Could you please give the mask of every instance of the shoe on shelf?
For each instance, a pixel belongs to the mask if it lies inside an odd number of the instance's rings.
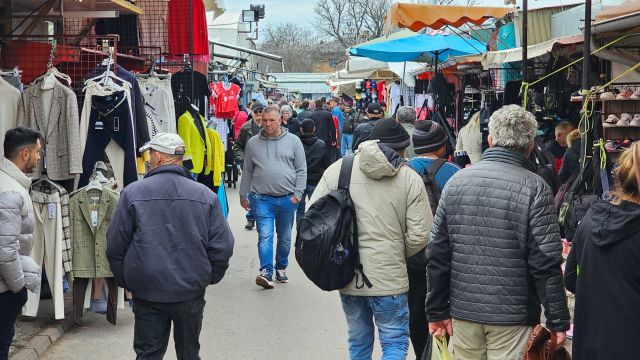
[[[272,279],[272,275],[268,274],[266,270],[261,270],[260,274],[257,275],[256,280],[256,285],[263,287],[265,289],[273,289],[275,288],[274,283]]]
[[[247,222],[245,226],[245,229],[248,230],[253,230],[253,229],[255,225],[255,220],[247,220]]]
[[[276,270],[276,282],[281,283],[288,283],[289,281],[289,280],[286,274],[286,270],[282,269],[283,270]]]
[[[619,119],[616,115],[612,114],[610,114],[605,120],[603,124],[603,127],[615,127],[619,120]]]
[[[631,99],[629,98],[633,95],[633,91],[631,89],[627,88],[620,92],[616,97],[617,100],[624,100]]]
[[[632,119],[632,117],[631,115],[627,113],[622,113],[624,114],[621,114],[620,118],[616,125],[616,126],[621,127],[629,127]]]
[[[640,88],[638,88],[630,97],[630,99],[636,100],[640,100]]]
[[[615,144],[615,141],[611,140],[608,140],[605,144],[604,146],[607,151],[610,152],[614,152],[618,151],[618,150]]]
[[[600,100],[615,100],[616,98],[616,94],[615,96],[613,92],[605,92],[600,95]]]
[[[571,101],[582,101],[583,97],[583,96],[577,91],[571,94]]]
[[[630,123],[630,126],[639,127],[640,127],[640,113],[637,114],[636,113]]]

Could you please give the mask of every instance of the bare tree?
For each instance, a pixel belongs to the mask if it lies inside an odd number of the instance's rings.
[[[270,25],[265,29],[262,43],[260,49],[266,52],[278,55],[283,57],[283,63],[285,71],[290,72],[312,72],[315,64],[315,48],[319,42],[318,35],[308,28],[303,27],[293,23],[280,23],[282,24]],[[260,68],[263,70],[268,66],[270,72],[278,72],[282,70],[282,66],[278,63],[274,61],[265,61],[260,64]]]
[[[436,0],[437,5],[458,5],[471,6],[478,5],[480,1],[478,0]],[[415,0],[415,3],[424,4],[431,3],[431,1],[429,0]]]
[[[384,17],[387,13],[391,5],[391,0],[318,0],[314,8],[314,12],[316,16],[315,24],[319,31],[324,35],[338,42],[342,47],[347,48],[354,45],[383,35]]]

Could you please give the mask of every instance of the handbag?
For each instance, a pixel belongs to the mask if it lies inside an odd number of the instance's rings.
[[[571,360],[571,356],[564,346],[561,346],[552,350],[557,340],[557,335],[540,325],[536,325],[529,338],[525,351],[524,360]]]
[[[596,195],[579,194],[578,187],[583,181],[585,171],[589,165],[588,162],[582,169],[578,176],[574,180],[569,189],[565,194],[559,209],[559,214],[558,221],[564,231],[565,236],[568,241],[572,241],[574,235],[580,222],[587,212],[593,202],[600,198]]]

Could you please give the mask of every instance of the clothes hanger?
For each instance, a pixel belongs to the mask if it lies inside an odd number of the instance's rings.
[[[50,179],[48,177],[45,171],[43,174],[34,182],[33,182],[31,186],[32,188],[39,184],[44,182],[45,183],[53,187],[59,191],[60,192],[67,191],[64,188]]]

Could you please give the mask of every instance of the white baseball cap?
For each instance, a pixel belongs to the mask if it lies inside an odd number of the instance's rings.
[[[183,140],[179,135],[171,133],[159,133],[153,137],[154,138],[138,150],[142,152],[152,149],[159,152],[171,155],[184,155],[186,151],[186,147]]]

